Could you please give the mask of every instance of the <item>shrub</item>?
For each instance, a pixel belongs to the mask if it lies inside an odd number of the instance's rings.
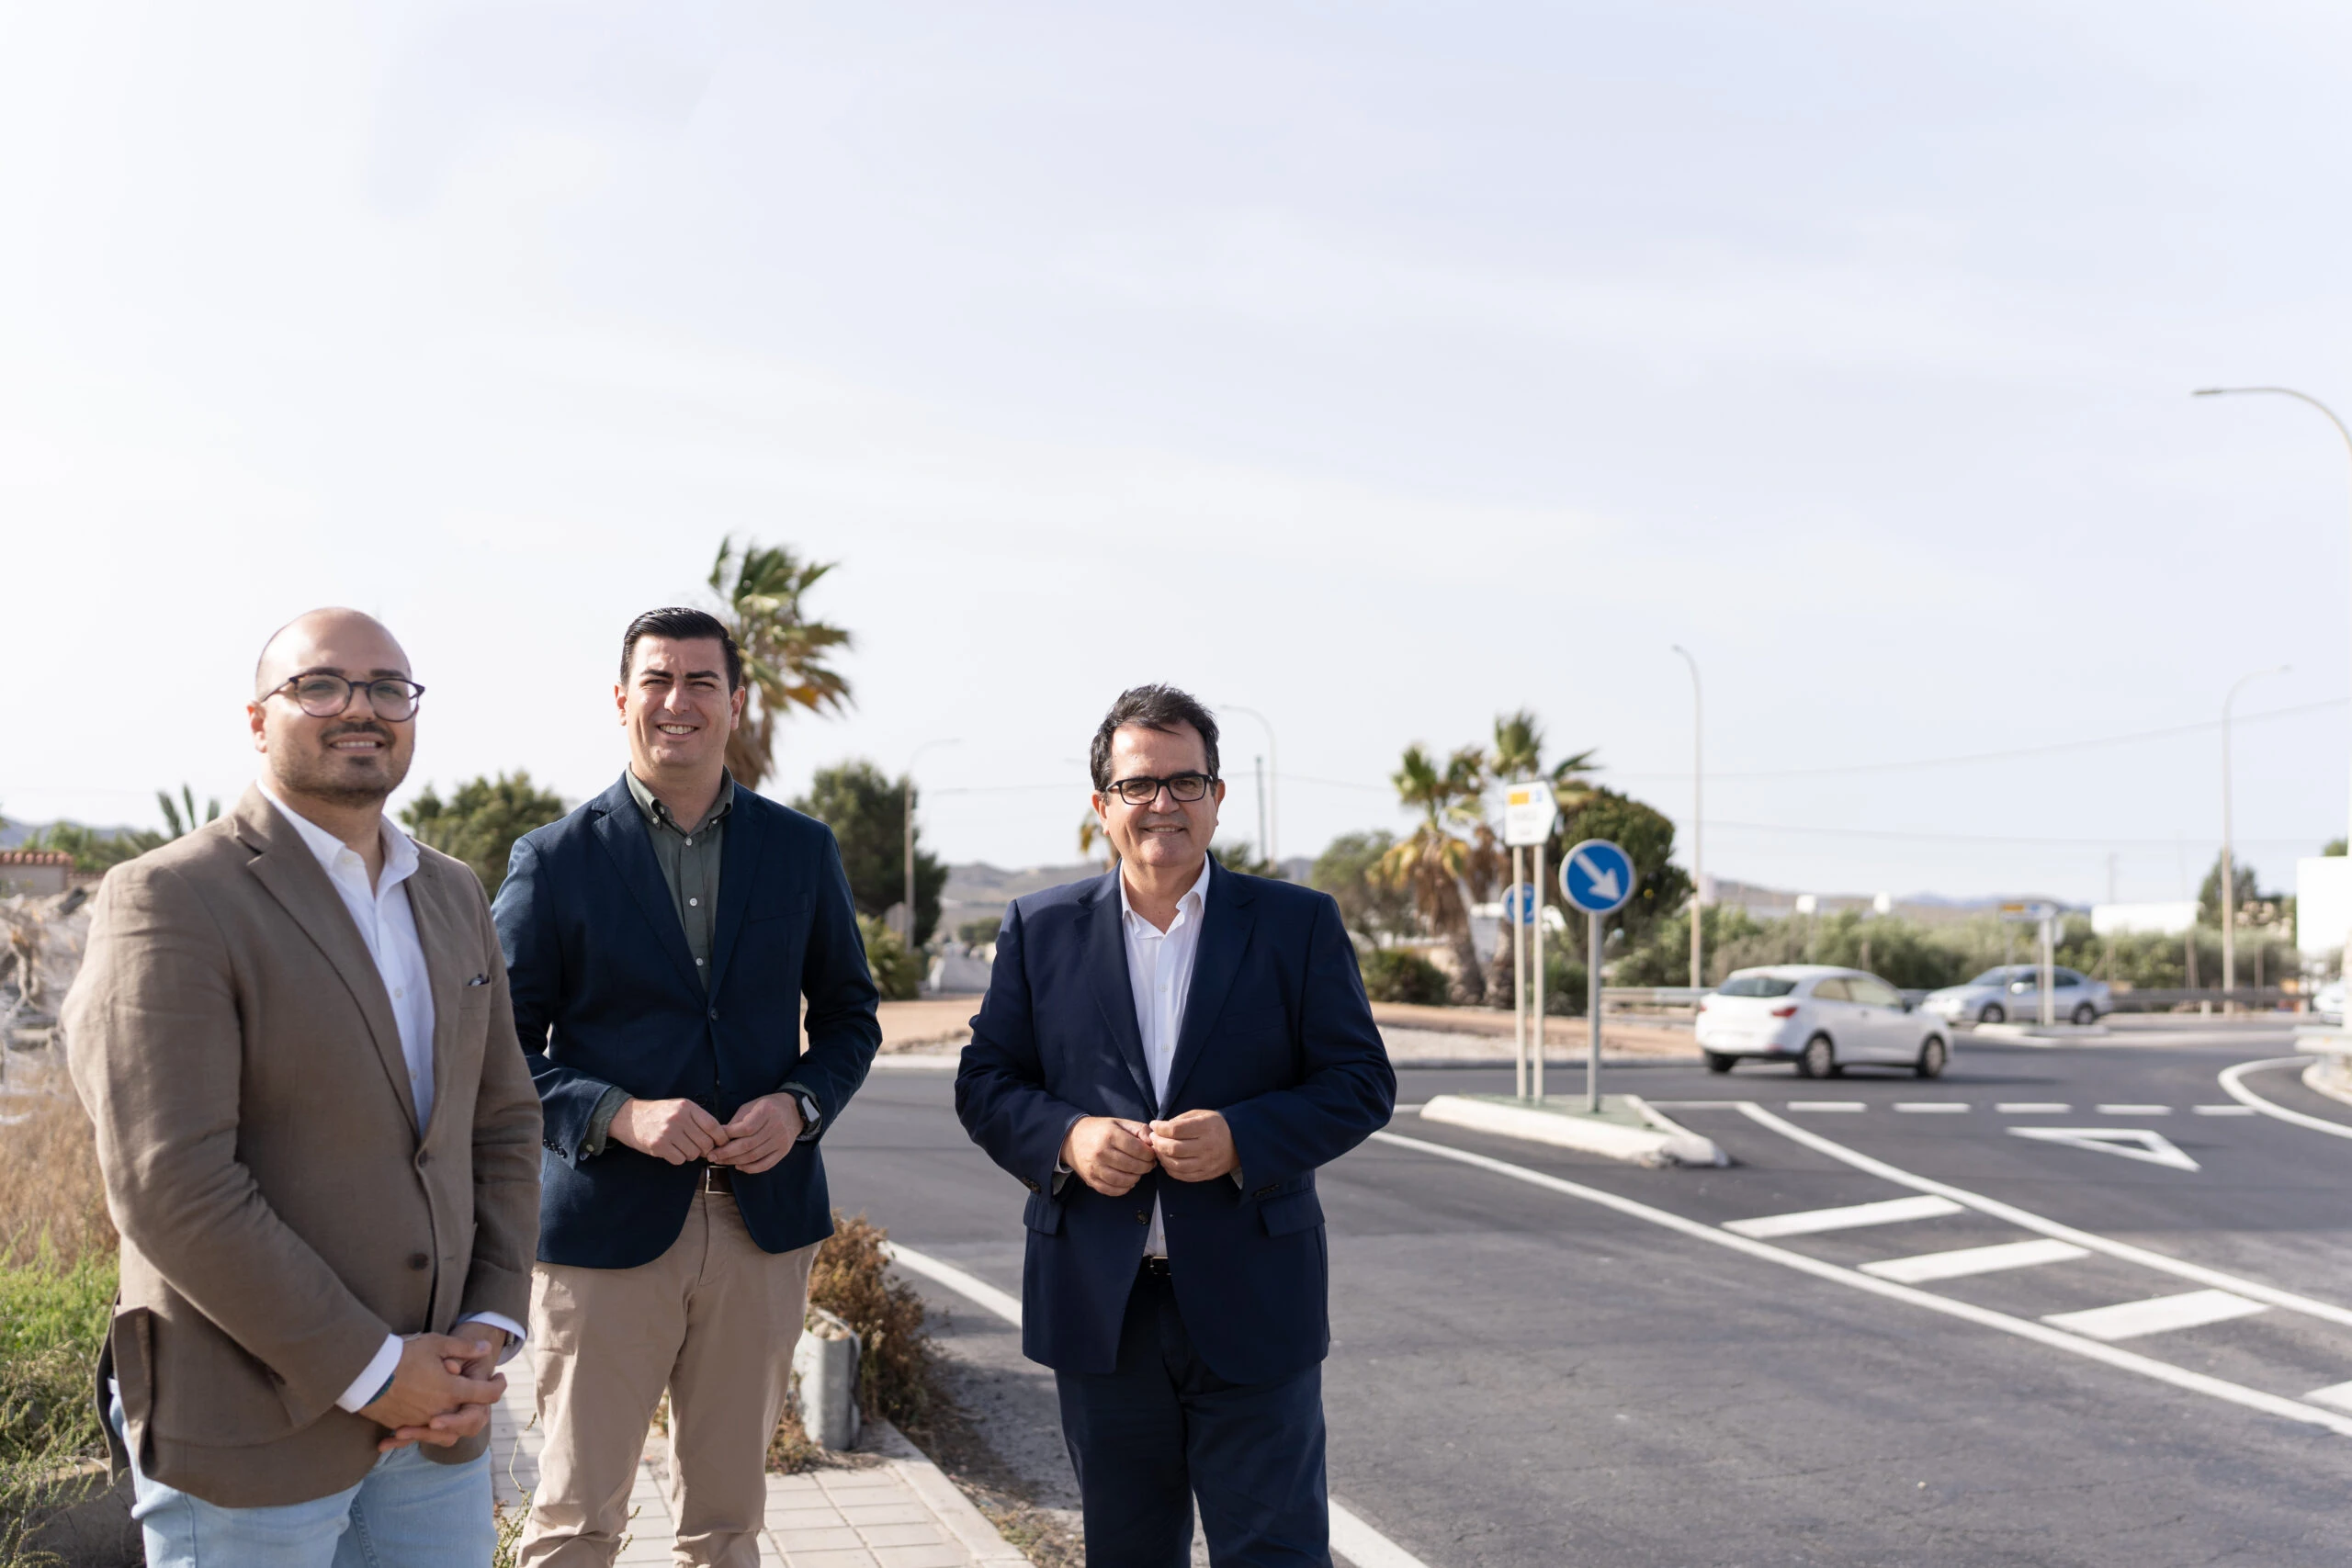
[[[920,1427],[931,1407],[935,1352],[925,1326],[925,1307],[913,1288],[888,1279],[888,1260],[882,1248],[888,1234],[861,1214],[851,1219],[835,1211],[835,1233],[821,1245],[810,1273],[808,1304],[838,1315],[860,1336],[862,1356],[859,1381],[860,1412],[865,1419],[883,1418],[901,1427]],[[770,1467],[788,1473],[806,1469],[823,1455],[809,1440],[789,1408],[769,1450]]]
[[[1448,977],[1436,964],[1414,951],[1393,949],[1375,949],[1363,959],[1363,975],[1368,996],[1374,1001],[1439,1005],[1448,1001],[1450,987]]]
[[[857,919],[870,971],[883,1000],[907,1000],[916,998],[925,972],[922,956],[909,952],[897,934],[874,916],[860,915]]]

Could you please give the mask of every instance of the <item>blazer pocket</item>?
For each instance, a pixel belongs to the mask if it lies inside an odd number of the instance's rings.
[[[142,1307],[119,1311],[113,1316],[107,1344],[113,1376],[119,1387],[127,1424],[143,1427],[153,1414],[153,1313]]]
[[[1261,1218],[1267,1236],[1280,1236],[1317,1228],[1325,1223],[1317,1195],[1312,1189],[1287,1193],[1263,1201],[1260,1204]]]
[[[1059,1235],[1062,1227],[1064,1206],[1061,1201],[1043,1192],[1034,1192],[1029,1195],[1024,1208],[1023,1222],[1028,1228],[1046,1235]]]
[[[789,919],[805,919],[813,906],[813,894],[808,892],[793,893],[783,905],[771,905],[747,912],[743,923],[747,927]]]

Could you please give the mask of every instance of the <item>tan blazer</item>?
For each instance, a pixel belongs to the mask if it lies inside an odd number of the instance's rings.
[[[465,864],[426,848],[407,886],[435,1004],[433,1121],[420,1139],[390,1001],[356,925],[318,861],[266,797],[250,788],[232,814],[108,873],[96,899],[85,961],[62,1010],[71,1077],[96,1125],[110,1213],[121,1235],[121,1292],[108,1345],[132,1446],[147,1476],[224,1506],[276,1506],[317,1498],[358,1483],[376,1461],[380,1428],[334,1404],[392,1333],[447,1330],[466,1314],[487,1310],[526,1323],[537,1237],[541,1111],[516,1040],[501,951],[480,884]],[[483,1451],[479,1438],[426,1454],[453,1463]]]

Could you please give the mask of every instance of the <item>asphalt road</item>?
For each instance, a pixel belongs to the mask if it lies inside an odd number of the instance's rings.
[[[2306,1396],[2352,1379],[2352,1141],[2247,1111],[2217,1080],[2233,1065],[2289,1053],[2283,1030],[2136,1032],[2111,1043],[2044,1049],[1963,1041],[1941,1081],[1867,1073],[1808,1083],[1779,1068],[1624,1067],[1609,1077],[1726,1147],[1733,1168],[1655,1171],[1429,1122],[1402,1109],[1391,1132],[1322,1173],[1331,1237],[1334,1352],[1327,1369],[1333,1496],[1432,1568],[1496,1564],[2042,1564],[2339,1563],[2352,1557],[2352,1409]],[[824,1145],[836,1201],[886,1224],[894,1237],[1019,1292],[1021,1190],[969,1145],[954,1119],[945,1073],[876,1073]],[[1049,1377],[1019,1359],[1012,1333],[951,1292],[921,1280],[1015,1461],[1035,1475],[1057,1469]],[[1440,1092],[1508,1092],[1509,1071],[1405,1071],[1399,1099],[1411,1107]],[[2352,1109],[2306,1091],[2289,1069],[2245,1075],[2259,1097],[2352,1128]],[[1849,1229],[1741,1223],[1901,1201]],[[2183,1302],[2081,1319],[2064,1315],[2176,1296]],[[1903,1260],[1986,1247],[2007,1251],[1919,1265]],[[1580,1089],[1580,1074],[1554,1072],[1554,1093]]]

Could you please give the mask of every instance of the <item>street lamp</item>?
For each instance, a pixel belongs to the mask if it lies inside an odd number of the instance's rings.
[[[2232,816],[2231,720],[2233,705],[2239,691],[2253,680],[2287,673],[2290,665],[2283,665],[2242,675],[2230,688],[2224,700],[2222,726],[2223,829],[2220,870],[2219,901],[2222,930],[2223,1012],[2234,1013],[2234,926],[2238,912],[2235,896]]]
[[[1265,731],[1267,739],[1267,782],[1261,791],[1261,798],[1265,807],[1265,823],[1261,835],[1266,841],[1259,847],[1264,860],[1276,868],[1276,874],[1280,874],[1280,861],[1277,843],[1279,829],[1278,804],[1279,776],[1278,752],[1272,727],[1264,715],[1250,707],[1227,703],[1221,705],[1226,710],[1249,716],[1257,721]]]
[[[904,926],[901,933],[908,952],[911,955],[915,948],[916,913],[916,880],[915,872],[912,776],[916,761],[927,750],[961,743],[957,738],[948,738],[927,741],[917,747],[911,755],[902,780],[903,806]]]
[[[1702,936],[1703,915],[1702,813],[1702,695],[1700,678],[1694,657],[1679,645],[1673,645],[1673,650],[1682,657],[1690,670],[1693,691],[1693,780],[1692,860],[1693,893],[1691,901],[1690,985],[1695,991],[1703,988]]]
[[[2297,389],[2282,387],[2232,387],[2199,389],[2191,394],[2196,397],[2246,394],[2267,394],[2288,396],[2313,407],[2329,421],[2343,440],[2348,457],[2352,457],[2352,431],[2334,411],[2319,400]],[[2347,803],[2352,803],[2352,793],[2347,793]],[[2352,813],[2347,813],[2347,820],[2352,820]]]

